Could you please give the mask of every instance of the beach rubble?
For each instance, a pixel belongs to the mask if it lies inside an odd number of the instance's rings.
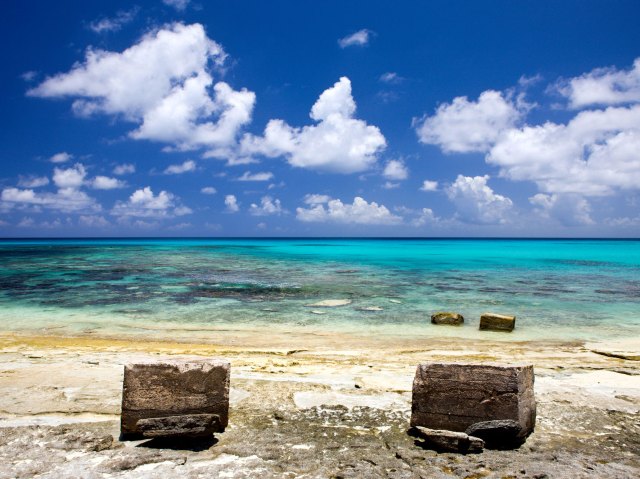
[[[171,361],[129,364],[124,367],[124,375],[121,420],[121,434],[123,438],[148,437],[199,436],[224,431],[228,423],[230,365],[227,361],[212,359],[192,361]]]
[[[470,453],[479,453],[483,451],[484,447],[484,441],[477,437],[471,436],[465,433],[446,430],[441,430],[431,429],[419,426],[416,426],[409,429],[408,434],[420,440],[420,446],[428,449],[432,449],[439,452]]]
[[[510,332],[515,328],[515,323],[516,317],[514,316],[504,315],[492,313],[484,313],[481,315],[479,329],[482,330],[486,330]]]
[[[418,365],[413,384],[411,426],[471,433],[482,438],[482,433],[491,440],[487,447],[498,443],[501,449],[519,447],[534,429],[536,417],[536,405],[533,386],[534,382],[533,366],[487,365],[451,363],[427,363]]]

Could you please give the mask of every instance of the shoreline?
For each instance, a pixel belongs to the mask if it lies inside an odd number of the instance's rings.
[[[27,335],[0,331],[0,460],[5,460],[0,477],[64,476],[81,467],[111,477],[144,477],[150,474],[171,478],[226,473],[231,477],[371,477],[546,477],[638,477],[640,467],[640,361],[619,358],[593,352],[607,343],[589,344],[579,341],[502,341],[441,338],[388,339],[364,337],[337,338],[332,335],[282,338],[226,332],[206,342],[163,341],[81,336]],[[416,364],[427,361],[530,363],[535,366],[538,419],[535,433],[517,451],[486,451],[479,455],[438,454],[419,448],[406,434],[411,403],[411,387]],[[121,443],[118,439],[123,363],[162,358],[204,357],[223,357],[231,362],[230,426],[225,433],[217,434],[214,442],[196,447],[177,445],[167,448],[138,441]],[[609,344],[608,352],[638,348],[634,338],[626,344]]]

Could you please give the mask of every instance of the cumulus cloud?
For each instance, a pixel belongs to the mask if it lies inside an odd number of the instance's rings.
[[[54,168],[53,181],[56,186],[60,188],[78,188],[83,185],[86,174],[86,171],[84,165],[78,163],[68,169]]]
[[[438,182],[436,181],[428,180],[424,180],[422,185],[420,188],[421,191],[428,192],[437,191],[438,187]]]
[[[191,209],[178,203],[177,198],[172,194],[163,190],[159,194],[155,195],[149,186],[133,192],[127,201],[117,201],[111,211],[111,215],[122,217],[166,218],[185,215],[193,213]]]
[[[93,228],[108,228],[112,224],[102,216],[92,215],[81,215],[78,219],[78,223],[82,226]]]
[[[115,16],[110,18],[108,17],[104,17],[98,20],[91,22],[87,27],[96,33],[113,32],[119,31],[123,26],[133,21],[139,10],[139,7],[135,7],[130,10],[117,12]]]
[[[214,187],[208,186],[206,187],[204,187],[200,190],[202,194],[213,195],[217,193],[217,191]]]
[[[582,75],[568,80],[561,80],[556,86],[557,90],[563,95],[569,99],[569,107],[578,109],[594,105],[614,105],[640,102],[640,58],[637,58],[630,70],[619,70],[613,67],[605,68],[598,68]]]
[[[164,171],[164,174],[180,174],[188,172],[192,172],[196,170],[196,163],[192,160],[188,160],[180,164],[176,164],[168,166]]]
[[[428,208],[423,208],[418,216],[411,221],[411,224],[416,227],[424,226],[426,224],[437,224],[440,220],[434,213],[432,209]]]
[[[19,176],[18,186],[25,188],[35,188],[48,185],[50,181],[49,181],[48,177],[44,176],[43,177],[29,176],[25,177]]]
[[[319,204],[326,203],[332,199],[331,197],[327,195],[317,194],[307,194],[304,198],[304,203],[310,205],[314,205]]]
[[[255,101],[255,94],[245,89],[237,91],[224,82],[213,83],[212,70],[223,65],[226,55],[221,46],[208,38],[201,24],[186,25],[177,23],[146,34],[139,42],[120,53],[94,49],[88,49],[84,62],[76,63],[70,71],[52,76],[28,92],[29,95],[47,98],[74,98],[73,111],[80,116],[103,114],[114,115],[138,125],[129,135],[135,139],[157,141],[179,150],[205,149],[206,156],[224,158],[236,142],[240,129],[250,121]]]
[[[226,207],[226,210],[231,213],[235,213],[239,211],[239,205],[235,196],[236,195],[226,195],[225,198],[224,202]]]
[[[355,197],[352,204],[346,204],[338,199],[329,200],[326,204],[320,203],[313,205],[309,208],[296,208],[296,214],[297,219],[304,222],[323,222],[346,223],[374,225],[388,225],[397,224],[402,222],[402,218],[393,214],[383,205],[379,205],[375,202],[369,203],[360,197]]]
[[[640,181],[640,104],[629,108],[619,107],[579,112],[568,124],[545,123],[537,126],[527,126],[506,131],[487,156],[487,162],[500,167],[501,176],[513,180],[534,181],[543,193],[558,194],[577,194],[587,196],[600,196],[613,194],[617,190],[638,189]]]
[[[123,164],[119,165],[116,165],[113,170],[113,174],[120,176],[127,174],[130,174],[135,173],[136,169],[134,164]]]
[[[269,157],[285,157],[291,166],[345,174],[363,171],[371,167],[377,161],[377,156],[386,146],[386,141],[379,129],[353,117],[357,108],[352,95],[351,81],[343,76],[334,86],[324,91],[313,106],[310,115],[318,124],[298,128],[290,126],[282,120],[275,119],[268,122],[263,137],[245,135],[242,141],[241,150],[244,155],[263,155]]]
[[[73,157],[74,156],[66,152],[62,152],[55,154],[48,159],[53,163],[64,163],[72,159]]]
[[[60,188],[57,192],[53,193],[49,192],[36,192],[31,189],[21,189],[13,187],[9,187],[2,190],[0,197],[4,208],[20,205],[27,205],[70,213],[75,212],[96,212],[101,210],[100,206],[94,199],[90,197],[84,192],[71,187]]]
[[[338,44],[342,49],[352,46],[366,46],[369,42],[373,32],[367,29],[362,29],[357,31],[338,40]]]
[[[249,213],[256,216],[279,215],[283,213],[280,200],[276,199],[275,200],[268,196],[262,197],[259,205],[252,203],[249,209]]]
[[[403,161],[399,160],[389,160],[384,168],[383,175],[384,177],[390,180],[404,180],[408,178],[408,170]]]
[[[526,110],[525,106],[500,92],[492,90],[487,90],[480,95],[477,101],[469,101],[466,96],[457,97],[450,103],[440,105],[433,116],[427,116],[415,122],[416,129],[420,142],[439,146],[446,153],[487,152],[504,131],[514,126],[522,117]]]
[[[241,176],[237,179],[238,181],[253,182],[260,182],[269,181],[275,176],[270,172],[260,172],[252,174],[251,172],[247,171]]]
[[[535,208],[535,212],[544,218],[552,218],[557,220],[565,226],[570,226],[589,225],[594,223],[590,215],[591,210],[590,205],[586,199],[579,195],[572,194],[562,195],[557,195],[537,194],[528,199]]]
[[[127,186],[125,182],[118,179],[105,176],[97,176],[91,180],[91,187],[95,189],[102,190],[109,190],[123,188]]]
[[[457,208],[457,216],[462,220],[466,222],[481,224],[501,224],[506,223],[512,210],[513,204],[509,198],[495,193],[487,184],[489,177],[488,175],[472,177],[458,175],[457,180],[446,189],[447,195]]]

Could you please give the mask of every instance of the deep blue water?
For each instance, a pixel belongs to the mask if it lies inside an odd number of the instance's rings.
[[[256,330],[259,334],[276,334],[280,331],[335,331],[349,334],[449,336],[500,339],[590,339],[626,337],[640,334],[640,241],[634,240],[320,239],[174,239],[106,240],[0,240],[0,329],[7,331],[44,332],[63,334],[143,334],[171,337],[177,335],[206,336],[222,329]],[[486,311],[517,315],[516,331],[510,334],[477,332],[479,315]],[[460,328],[430,325],[429,316],[437,310],[454,310],[465,315],[465,325]],[[332,308],[308,306],[327,299],[349,299],[348,305]]]

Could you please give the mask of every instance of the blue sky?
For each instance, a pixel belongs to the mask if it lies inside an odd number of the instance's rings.
[[[2,110],[0,130],[0,236],[587,236],[638,237],[640,233],[640,4],[635,1],[432,1],[316,1],[240,1],[152,0],[135,2],[5,1],[0,19]]]

